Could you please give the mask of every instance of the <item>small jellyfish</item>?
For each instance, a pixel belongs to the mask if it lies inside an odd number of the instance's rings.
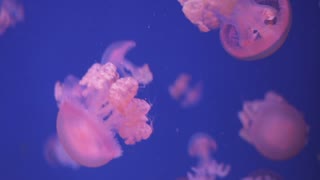
[[[220,39],[225,50],[237,59],[251,60],[261,59],[274,53],[285,41],[291,25],[291,12],[290,5],[288,0],[226,0],[222,1],[216,0],[178,0],[182,7],[182,11],[189,20],[198,27],[200,31],[207,32],[213,29],[220,28]]]
[[[138,91],[139,83],[135,77],[127,74],[124,76],[118,74],[117,67],[105,58],[103,64],[97,63],[93,64],[86,73],[80,80],[70,74],[63,83],[57,82],[55,86],[55,97],[59,110],[57,120],[57,133],[60,141],[68,155],[77,163],[83,166],[90,167],[99,167],[122,155],[122,150],[115,136],[118,134],[124,140],[126,145],[132,145],[142,140],[148,139],[153,131],[147,115],[151,107],[145,100],[135,97]],[[109,57],[124,57],[125,51],[121,51],[122,47],[111,45],[116,53]],[[124,45],[129,42],[123,42]]]
[[[14,0],[0,0],[0,35],[1,35],[5,32],[7,28],[15,26],[17,22],[22,21],[24,18],[24,13],[23,6],[19,4]]]
[[[191,172],[187,173],[188,180],[215,180],[217,176],[218,177],[222,178],[228,175],[231,169],[230,165],[219,164],[216,160],[212,158],[212,153],[217,150],[217,144],[215,140],[213,139],[208,135],[204,133],[195,133],[191,138],[189,144],[188,150],[189,154],[191,157],[195,157],[198,159],[198,163],[196,167],[192,167]]]
[[[196,157],[200,159],[210,159],[211,157],[212,152],[215,152],[217,149],[217,144],[215,140],[213,139],[208,135],[204,133],[195,133],[191,138],[189,142],[188,152],[191,157]]]
[[[203,84],[202,81],[197,82],[193,87],[190,83],[191,79],[191,75],[185,73],[181,73],[177,78],[173,84],[169,86],[168,90],[171,97],[175,100],[179,102],[180,102],[181,107],[186,108],[196,105],[201,99],[202,95],[203,88]]]
[[[238,115],[243,126],[239,133],[240,137],[242,138],[252,145],[264,156],[272,160],[286,160],[298,154],[303,148],[307,142],[308,130],[308,126],[305,122],[302,114],[279,95],[274,92],[267,92],[265,96],[264,100],[256,100],[248,102],[244,102],[242,111]]]
[[[52,135],[54,136],[49,137],[45,145],[44,152],[45,158],[50,165],[55,166],[62,166],[69,167],[73,169],[78,169],[80,166],[68,155],[59,141],[58,137],[56,135]]]
[[[128,52],[130,50],[136,46],[136,43],[133,41],[118,41],[107,47],[102,57],[101,62],[103,64],[107,62],[110,62],[114,64],[118,69],[119,73],[123,76],[131,76],[135,78],[139,83],[140,84],[145,85],[150,83],[153,79],[153,75],[151,72],[148,64],[145,64],[140,67],[138,67],[133,64],[128,60],[124,57]]]
[[[259,169],[251,173],[247,176],[241,179],[242,180],[283,180],[284,178],[278,174],[270,170],[263,169]]]

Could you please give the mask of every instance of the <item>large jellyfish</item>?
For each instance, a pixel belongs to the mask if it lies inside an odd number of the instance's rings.
[[[279,95],[271,91],[266,93],[264,100],[257,100],[244,102],[242,111],[238,115],[243,126],[239,133],[239,136],[251,144],[264,156],[272,160],[286,160],[296,155],[300,152],[307,142],[308,130],[308,126],[305,122],[302,114]]]
[[[225,0],[221,1],[217,0],[178,0],[182,6],[182,10],[186,17],[203,32],[207,32],[213,29],[220,28],[220,39],[225,50],[233,56],[239,59],[251,60],[260,59],[270,55],[278,49],[284,42],[290,29],[291,21],[291,10],[288,0]]]
[[[92,65],[84,76],[80,80],[71,75],[66,78],[63,83],[57,82],[55,88],[55,96],[59,109],[57,120],[57,133],[60,141],[68,155],[77,163],[83,166],[90,167],[98,167],[107,163],[113,159],[121,156],[122,152],[121,148],[114,136],[117,134],[124,139],[125,144],[132,145],[144,139],[148,139],[153,130],[146,115],[151,107],[146,101],[135,97],[139,87],[139,80],[129,74],[119,75],[117,71],[117,67],[104,56],[101,63],[96,63]],[[111,56],[107,56],[113,61],[112,57],[118,57],[117,61],[124,62],[123,57],[127,51],[125,50],[132,41],[125,41],[111,45],[107,50]],[[139,74],[139,78],[143,78],[143,75],[150,76],[151,72],[148,70],[149,74]],[[116,64],[121,72],[122,64]],[[141,81],[140,84],[146,84],[146,81]]]
[[[1,35],[5,32],[7,28],[14,26],[17,22],[22,21],[24,17],[24,13],[23,6],[19,4],[14,0],[0,0],[0,35]]]
[[[219,164],[216,160],[212,158],[212,152],[216,151],[217,147],[216,141],[213,139],[208,135],[204,133],[197,133],[192,136],[190,141],[189,144],[188,151],[190,156],[198,158],[198,163],[196,167],[192,167],[192,172],[187,173],[188,180],[215,180],[217,176],[218,177],[224,177],[228,175],[231,169],[230,165]]]

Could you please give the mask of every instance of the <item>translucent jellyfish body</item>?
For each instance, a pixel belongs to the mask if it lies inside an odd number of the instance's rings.
[[[24,18],[24,13],[23,6],[19,4],[14,0],[0,0],[0,35],[1,35],[10,27],[15,26],[16,23],[23,20]]]
[[[122,150],[115,137],[116,133],[125,140],[125,143],[132,145],[144,139],[148,139],[152,132],[152,128],[146,115],[150,109],[150,105],[144,100],[135,97],[138,91],[139,85],[139,81],[129,74],[119,76],[116,65],[104,59],[103,64],[95,63],[80,80],[73,76],[68,76],[63,83],[57,82],[55,88],[55,96],[59,109],[57,120],[57,131],[59,139],[65,150],[70,157],[80,165],[88,167],[99,167],[122,155]],[[125,55],[118,52],[126,53],[126,51],[119,51],[126,46],[128,42],[124,41],[116,46],[110,46],[115,49],[108,49],[117,53],[117,57],[124,57]],[[118,65],[121,69],[123,65]]]
[[[296,155],[300,152],[307,142],[308,128],[301,113],[299,111],[289,104],[280,96],[274,92],[268,92],[263,100],[257,100],[244,102],[243,106],[243,110],[239,113],[239,117],[243,126],[239,133],[239,136],[251,144],[264,156],[273,160],[286,160]]]
[[[79,167],[79,165],[67,154],[59,140],[56,135],[52,135],[54,136],[49,137],[45,145],[44,152],[45,158],[50,165],[55,166],[62,166],[69,167],[73,169],[78,169]]]
[[[203,89],[203,85],[202,81],[197,82],[195,85],[191,85],[191,75],[185,73],[181,73],[177,78],[173,84],[169,86],[168,90],[171,97],[175,100],[179,102],[180,102],[181,107],[186,108],[194,106],[201,100],[202,96]]]
[[[224,165],[223,163],[219,163],[214,159],[212,157],[213,152],[217,149],[217,144],[215,140],[208,135],[204,133],[195,133],[191,138],[189,144],[188,151],[190,156],[192,157],[196,157],[198,158],[198,162],[197,166],[193,167],[191,172],[187,173],[187,176],[188,180],[214,180],[218,177],[222,178],[228,175],[230,171],[231,167],[228,165]]]
[[[178,0],[182,6],[182,10],[186,17],[203,32],[207,32],[213,29],[220,28],[220,39],[225,50],[233,56],[239,59],[253,60],[263,58],[272,54],[284,43],[291,25],[291,12],[290,5],[288,0],[226,0],[222,1],[218,0]]]

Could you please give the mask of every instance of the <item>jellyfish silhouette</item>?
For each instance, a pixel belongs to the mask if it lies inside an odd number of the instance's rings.
[[[190,75],[186,73],[181,73],[177,78],[173,84],[169,86],[168,90],[170,95],[172,98],[180,103],[181,107],[186,108],[192,107],[194,106],[201,100],[202,96],[203,86],[203,82],[201,81],[197,82],[195,85],[191,85],[190,80],[191,82],[191,75]]]
[[[266,57],[274,53],[285,41],[291,25],[291,12],[290,5],[288,0],[223,0],[225,1],[213,0],[204,1],[202,0],[178,0],[182,6],[182,10],[186,17],[203,32],[207,32],[213,29],[220,28],[220,40],[225,50],[235,58],[247,60],[254,60]]]
[[[63,83],[57,82],[55,86],[55,96],[59,109],[57,120],[57,132],[60,142],[69,156],[80,165],[88,167],[99,167],[122,155],[122,149],[114,135],[118,134],[123,139],[127,145],[132,145],[144,139],[148,139],[153,130],[149,122],[147,115],[151,107],[146,101],[135,97],[139,88],[139,82],[135,77],[130,74],[125,74],[119,75],[117,68],[121,72],[122,64],[113,63],[104,58],[101,64],[97,63],[93,64],[86,73],[80,80],[72,75],[67,76]],[[119,61],[123,61],[128,43],[133,41],[124,41],[111,46],[108,51],[116,53],[111,57],[117,57]],[[144,74],[150,77],[150,70],[148,74]],[[145,81],[140,83],[146,83]]]
[[[231,169],[230,165],[224,165],[223,163],[219,163],[214,159],[212,157],[212,153],[216,151],[217,149],[217,145],[216,141],[207,134],[203,133],[195,133],[191,138],[189,144],[188,151],[190,156],[192,157],[196,157],[198,159],[198,163],[196,167],[192,167],[192,171],[187,173],[187,176],[188,180],[215,180],[217,176],[218,177],[224,177],[228,175]]]
[[[286,100],[274,92],[270,91],[265,94],[264,100],[257,100],[244,102],[242,111],[238,114],[243,126],[239,133],[239,136],[251,144],[264,156],[272,160],[286,160],[298,154],[303,148],[307,142],[308,130],[308,125],[306,124],[302,115],[298,110],[286,102]]]

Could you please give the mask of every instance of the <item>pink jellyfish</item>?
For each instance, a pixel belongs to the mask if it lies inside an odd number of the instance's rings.
[[[230,165],[219,164],[216,160],[212,158],[212,152],[216,151],[217,147],[217,142],[208,135],[204,133],[196,133],[196,134],[192,136],[190,141],[189,144],[188,151],[190,156],[193,157],[197,157],[198,159],[198,164],[196,167],[192,167],[192,171],[188,173],[187,174],[188,180],[215,180],[217,176],[218,177],[224,177],[228,175],[231,169]]]
[[[56,165],[69,167],[73,169],[78,169],[80,166],[67,154],[56,135],[52,135],[54,136],[49,137],[45,145],[44,152],[45,158],[50,165],[55,166],[57,166]]]
[[[76,77],[68,76],[63,83],[57,82],[55,88],[55,96],[59,109],[57,120],[57,131],[59,139],[65,150],[70,157],[80,165],[88,167],[98,167],[107,163],[113,159],[121,156],[122,150],[115,137],[116,133],[125,140],[125,144],[132,145],[142,140],[148,139],[152,132],[152,128],[147,117],[147,114],[151,107],[146,101],[135,97],[138,91],[139,85],[138,80],[133,77],[128,75],[122,77],[118,74],[116,65],[104,59],[103,64],[97,63],[93,64],[80,81]],[[121,51],[124,47],[118,44],[117,46],[112,46],[116,53],[116,57],[124,57],[125,51]],[[125,45],[129,42],[125,42],[121,45]]]
[[[225,1],[213,0],[204,1],[202,0],[178,0],[182,6],[182,10],[186,17],[203,32],[207,32],[213,29],[220,28],[220,39],[225,50],[234,57],[239,59],[252,60],[260,59],[268,56],[274,53],[285,41],[291,25],[291,12],[290,5],[288,0],[223,0]]]
[[[0,0],[0,35],[4,33],[8,27],[9,28],[11,26],[15,26],[16,23],[23,20],[24,16],[24,11],[22,5],[18,4],[15,0]]]
[[[197,158],[205,160],[206,159],[210,159],[211,157],[212,152],[215,152],[217,149],[217,144],[215,140],[208,135],[204,133],[195,133],[191,138],[189,142],[188,152],[191,157],[197,157]]]
[[[181,105],[183,108],[187,108],[195,105],[201,100],[203,88],[203,84],[202,81],[198,82],[193,86],[190,83],[191,79],[191,75],[185,73],[181,73],[177,78],[173,84],[169,86],[168,90],[170,95],[174,100],[179,101]]]
[[[239,117],[243,126],[239,133],[239,136],[251,144],[264,156],[273,160],[286,160],[296,155],[300,152],[307,142],[308,128],[301,113],[287,102],[279,95],[274,92],[268,92],[265,96],[264,100],[256,100],[249,102],[244,102],[243,106],[243,110],[239,113]]]

